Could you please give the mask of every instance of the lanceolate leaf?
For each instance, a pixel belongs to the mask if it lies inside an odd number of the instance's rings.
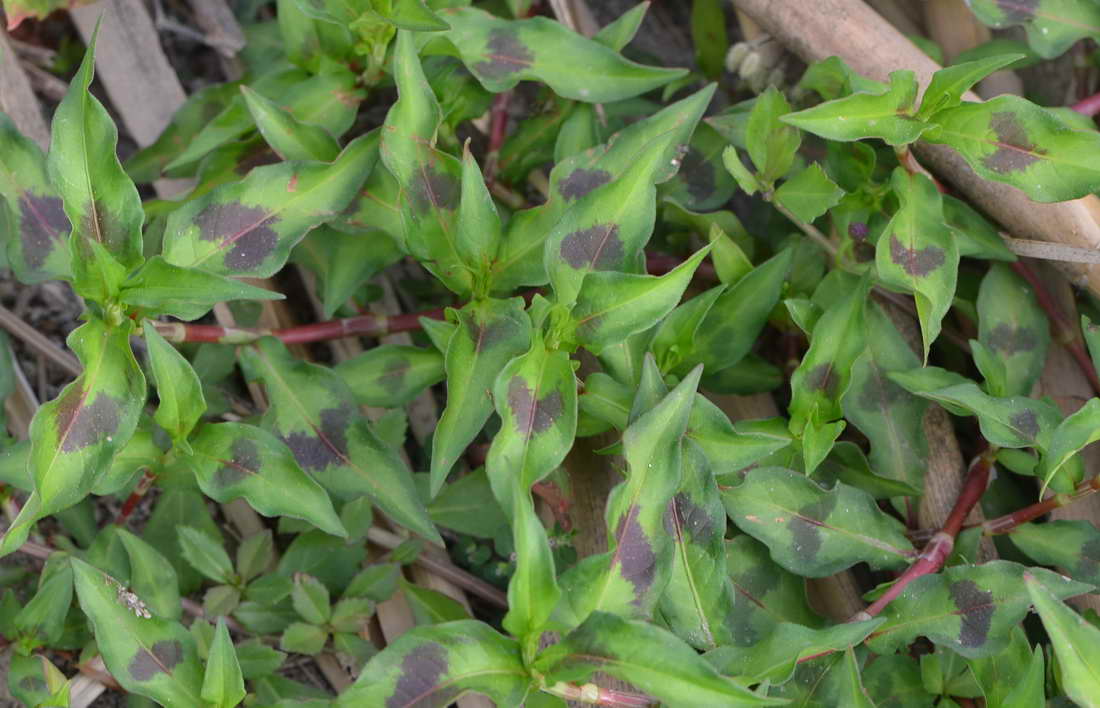
[[[703,396],[698,396],[692,410],[687,436],[699,445],[711,462],[712,469],[723,474],[728,471],[737,472],[789,446],[793,442],[786,420],[779,418],[757,421],[740,421],[736,424],[731,423],[727,415],[715,404]]]
[[[379,272],[404,257],[395,238],[381,229],[350,227],[350,232],[327,225],[322,225],[312,230],[292,251],[292,260],[312,270],[319,280],[316,290],[324,305],[323,318],[330,320],[341,307],[349,303],[366,283]],[[371,171],[373,176],[386,170]]]
[[[169,315],[187,321],[195,320],[207,314],[216,303],[232,300],[273,300],[285,298],[282,294],[196,268],[186,268],[173,265],[164,260],[163,256],[157,255],[151,258],[122,285],[119,297],[121,302],[139,308],[148,316]]]
[[[1042,370],[1050,340],[1049,323],[1030,286],[1005,265],[994,264],[982,280],[977,301],[979,320],[979,340],[1003,363],[1006,376],[1002,391],[987,389],[992,395],[1001,396],[1029,395]]]
[[[620,131],[605,144],[566,159],[556,164],[550,175],[550,190],[546,204],[519,212],[510,221],[494,267],[494,288],[502,291],[522,285],[541,285],[547,283],[547,270],[544,264],[544,247],[547,237],[566,211],[575,208],[577,201],[604,185],[619,179],[640,160],[656,156],[657,171],[650,177],[655,184],[666,181],[676,173],[680,163],[682,145],[686,144],[714,93],[714,86],[709,86]]]
[[[458,323],[449,341],[445,359],[447,378],[447,405],[440,419],[433,438],[431,468],[431,491],[433,496],[438,492],[454,464],[491,415],[494,406],[490,394],[494,382],[507,362],[530,346],[531,326],[529,318],[523,311],[523,301],[519,298],[510,300],[493,300],[475,301],[455,313]]]
[[[683,481],[666,512],[666,529],[672,538],[674,549],[670,578],[657,609],[670,630],[693,647],[705,650],[736,641],[734,628],[739,620],[734,614],[735,590],[727,569],[724,535],[726,520],[717,485],[711,473],[707,459],[697,444],[687,442],[683,448]]]
[[[169,620],[179,620],[181,613],[181,608],[177,573],[166,557],[144,540],[124,529],[119,527],[117,534],[129,557],[131,588],[145,603],[152,614]]]
[[[774,627],[781,623],[791,623],[815,629],[823,624],[821,619],[810,607],[807,601],[805,580],[777,565],[771,558],[767,547],[746,534],[740,534],[725,543],[727,572],[734,586],[733,602],[729,609],[728,621],[733,635],[733,644],[739,647],[752,647],[771,634]]]
[[[300,122],[287,111],[281,108],[274,102],[262,96],[246,86],[241,86],[241,91],[249,111],[259,130],[268,144],[285,160],[313,160],[327,162],[334,161],[340,151],[339,145],[330,133],[321,127]]]
[[[532,682],[523,664],[517,642],[499,634],[486,624],[473,620],[462,620],[414,628],[389,645],[366,665],[353,686],[343,692],[336,703],[343,708],[356,708],[360,706],[383,706],[393,708],[445,707],[467,692],[474,691],[484,694],[501,706],[522,704]]]
[[[912,116],[918,85],[913,71],[892,71],[889,89],[879,94],[861,92],[826,102],[805,110],[784,115],[779,120],[828,139],[847,141],[878,137],[894,147],[914,142],[930,126]]]
[[[883,231],[876,246],[876,265],[880,279],[886,286],[914,294],[924,343],[924,359],[927,360],[929,349],[940,332],[942,319],[950,307],[955,292],[959,255],[953,236],[944,223],[941,196],[931,180],[922,174],[911,175],[900,167],[894,170],[892,185],[901,205]]]
[[[871,496],[859,489],[838,482],[832,490],[825,490],[811,480],[793,471],[779,468],[758,468],[749,471],[742,484],[723,492],[723,501],[730,518],[742,530],[768,545],[774,560],[792,572],[806,577],[826,577],[864,560],[875,568],[897,568],[906,566],[916,555],[900,523],[880,510]]]
[[[1061,602],[1064,597],[1043,581],[1043,576],[1033,570],[1023,575],[1023,581],[1049,635],[1058,664],[1062,687],[1077,704],[1091,708],[1100,704],[1100,629]]]
[[[438,535],[417,493],[409,470],[397,452],[382,442],[358,408],[353,395],[336,373],[327,368],[295,360],[278,339],[264,338],[255,348],[241,351],[241,359],[251,375],[263,380],[271,402],[262,424],[286,443],[300,467],[338,496],[352,498],[365,494],[395,520],[428,539],[438,542]]]
[[[607,346],[620,342],[632,335],[648,329],[665,317],[678,304],[696,269],[710,249],[709,244],[664,276],[639,275],[612,271],[590,273],[582,283],[572,315],[575,322],[577,340],[589,350],[598,354]]]
[[[1023,524],[1013,530],[1009,539],[1037,564],[1056,566],[1077,581],[1100,585],[1100,531],[1091,522],[1060,520],[1037,524]]]
[[[472,277],[458,249],[458,225],[462,167],[460,161],[434,147],[438,129],[442,121],[442,110],[424,75],[412,34],[402,29],[398,33],[394,61],[394,74],[399,96],[388,113],[382,130],[380,148],[382,160],[399,185],[404,242],[408,250],[451,289],[461,295],[471,293]]]
[[[67,343],[84,365],[84,372],[56,398],[38,409],[31,424],[31,468],[44,513],[58,511],[79,502],[107,471],[116,452],[124,446],[134,432],[146,395],[145,379],[130,349],[129,336],[132,326],[128,321],[113,328],[100,320],[91,320],[70,334]]]
[[[224,618],[219,618],[214,638],[207,661],[201,691],[201,697],[217,708],[232,708],[240,703],[246,694],[241,668],[233,643],[228,631]]]
[[[629,620],[604,612],[594,612],[586,621],[557,644],[546,649],[536,662],[535,669],[546,675],[548,682],[563,681],[584,682],[597,670],[624,680],[669,705],[689,707],[776,705],[782,702],[756,695],[747,688],[721,675],[689,646],[665,630],[651,624]]]
[[[202,671],[191,634],[179,623],[157,617],[145,618],[135,613],[128,604],[127,590],[112,577],[76,558],[70,560],[73,565],[75,585],[81,608],[91,621],[98,648],[111,674],[127,691],[148,697],[169,708],[199,706],[205,704],[201,697]]]
[[[983,103],[969,103],[938,113],[932,119],[937,126],[924,136],[928,140],[949,145],[960,153],[980,177],[1006,183],[1019,188],[1033,200],[1047,202],[1070,200],[1100,189],[1100,164],[1091,158],[1100,148],[1100,136],[1094,131],[1073,131],[1051,112],[1017,96],[1003,95]]]
[[[68,241],[71,228],[61,200],[47,178],[46,157],[35,143],[21,134],[9,118],[0,112],[0,194],[3,198],[0,208],[0,220],[7,209],[7,222],[0,246],[5,247],[8,263],[20,281],[29,284],[57,278],[67,278],[70,274],[70,252]]]
[[[950,66],[935,72],[923,95],[918,115],[925,119],[940,111],[959,105],[962,101],[962,95],[977,83],[990,74],[1014,62],[1025,55],[1019,54],[1001,54]],[[1005,0],[1010,3],[1018,0]]]
[[[325,490],[302,470],[285,444],[263,429],[239,423],[221,423],[203,426],[191,442],[193,456],[186,459],[204,493],[223,503],[243,496],[258,512],[268,516],[288,516],[305,520],[332,535],[346,536],[346,532],[335,512]]]
[[[869,303],[865,313],[866,332],[864,353],[856,359],[851,372],[851,385],[842,400],[843,413],[871,442],[870,458],[873,468],[878,474],[904,482],[917,489],[923,488],[924,472],[926,468],[929,444],[923,430],[923,418],[929,403],[902,388],[888,377],[889,372],[911,370],[920,366],[919,359],[877,303]]]
[[[143,330],[159,401],[155,417],[156,422],[186,451],[187,447],[186,438],[208,408],[202,392],[202,385],[190,363],[157,332],[151,321],[144,322]]]
[[[1065,52],[1073,43],[1082,38],[1100,36],[1100,7],[1088,0],[968,0],[969,7],[981,21],[995,28],[1002,28],[1021,25],[1027,30],[1028,45],[1043,58],[1053,58]]]
[[[611,102],[641,94],[685,75],[687,70],[643,66],[627,60],[607,47],[573,32],[558,22],[542,17],[523,20],[504,20],[474,8],[459,8],[442,12],[443,18],[452,27],[445,35],[458,49],[463,61],[485,88],[496,93],[511,89],[521,80],[541,80],[561,96],[591,103]]]
[[[867,640],[867,647],[878,653],[890,653],[907,645],[918,636],[925,636],[935,643],[952,649],[965,657],[972,658],[995,655],[1008,644],[1010,631],[1027,615],[1031,601],[1024,579],[1029,574],[1060,599],[1088,592],[1092,586],[1070,580],[1056,573],[1038,568],[1029,568],[1007,561],[992,561],[979,566],[968,565],[951,567],[938,574],[924,576],[912,582],[883,612],[888,621]]]
[[[1042,478],[1044,490],[1052,481],[1063,466],[1080,450],[1100,438],[1100,399],[1093,398],[1074,413],[1063,420],[1054,431],[1048,449],[1044,455],[1037,474]],[[1061,491],[1068,491],[1081,479],[1066,479],[1056,486]]]
[[[358,402],[365,405],[390,408],[404,406],[428,387],[442,381],[444,377],[444,357],[436,350],[406,345],[386,344],[374,347],[357,356],[338,364],[334,369],[350,388]]]
[[[137,189],[122,168],[115,153],[117,130],[106,110],[88,91],[94,72],[95,37],[93,36],[80,68],[53,119],[51,146],[48,160],[50,178],[64,202],[65,212],[73,226],[71,239],[74,286],[79,294],[102,297],[113,292],[117,284],[120,267],[132,267],[142,260],[142,242],[141,231],[144,215]]]
[[[169,215],[164,238],[164,256],[170,264],[183,267],[199,267],[218,274],[269,277],[284,265],[292,247],[313,227],[336,216],[356,194],[372,166],[373,147],[368,134],[350,143],[333,163],[284,163],[253,169],[242,181],[229,184],[186,204]]]

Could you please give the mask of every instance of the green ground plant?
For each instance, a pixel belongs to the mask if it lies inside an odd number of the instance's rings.
[[[1063,602],[1100,585],[1100,530],[1085,522],[1029,523],[1099,487],[1076,453],[1100,437],[1098,398],[1067,418],[1051,401],[1031,395],[1051,342],[1047,312],[995,226],[918,166],[908,148],[918,140],[951,146],[981,178],[1011,184],[1036,202],[1068,201],[1100,190],[1100,138],[1090,121],[1010,95],[974,103],[963,94],[993,71],[1060,52],[1083,35],[1034,28],[1022,53],[992,53],[942,69],[922,94],[912,71],[896,71],[885,84],[857,76],[837,58],[811,65],[797,82],[733,104],[716,98],[725,38],[699,40],[700,73],[636,63],[622,56],[648,9],[643,3],[589,39],[514,2],[277,2],[277,20],[250,26],[245,79],[194,93],[158,142],[120,164],[115,124],[93,94],[94,40],[54,117],[48,155],[0,115],[0,212],[8,266],[22,283],[65,280],[87,306],[68,343],[84,371],[35,414],[28,441],[8,440],[0,464],[8,522],[0,553],[39,555],[39,573],[14,564],[1,575],[0,632],[12,651],[8,689],[28,706],[67,706],[70,683],[47,656],[98,656],[131,699],[169,706],[444,706],[473,691],[503,706],[563,706],[567,700],[610,706],[934,705],[1040,706],[1049,699],[1099,705],[1100,626]],[[566,457],[587,437],[623,475],[606,502],[607,552],[577,558],[565,520],[538,513],[552,491],[570,507]],[[911,512],[924,493],[931,445],[921,424],[930,405],[949,410],[974,457],[964,490],[944,526],[921,537]],[[401,575],[431,544],[449,547],[458,564],[507,590],[506,610],[465,607]],[[249,327],[259,302],[283,296],[242,279],[277,277],[291,261],[312,273],[327,322],[280,331]],[[826,620],[809,607],[804,582],[857,567],[870,605],[845,621]],[[337,654],[358,678],[336,698],[279,674],[287,654]],[[400,262],[427,275],[412,285],[425,316],[361,314],[380,293],[371,278]],[[292,348],[305,342],[415,330],[414,345],[381,344],[335,366],[306,360]],[[377,606],[397,593],[406,595],[419,625],[380,651],[366,630]],[[447,402],[423,451],[408,441],[404,405],[439,384]],[[784,404],[781,417],[733,421],[714,399],[770,391]],[[210,509],[240,499],[271,522],[261,533],[229,539]],[[386,558],[367,562],[365,548],[378,514],[407,532]],[[142,199],[138,186],[166,177],[194,180],[179,200]],[[517,90],[534,106],[508,129],[507,99]],[[228,301],[242,326],[197,322]],[[1100,335],[1087,316],[1076,336],[1100,358]],[[264,393],[266,408],[243,406],[235,396],[245,383]],[[982,538],[1002,535],[1001,560],[982,560]],[[1002,3],[973,2],[990,24],[1028,19],[991,16]],[[964,518],[981,499],[991,520],[964,528]],[[597,686],[596,671],[630,683],[632,690]],[[469,126],[488,111],[488,146]],[[150,514],[138,533],[128,517],[142,503]],[[900,331],[897,318],[916,318],[916,343]],[[721,5],[696,1],[700,18]]]

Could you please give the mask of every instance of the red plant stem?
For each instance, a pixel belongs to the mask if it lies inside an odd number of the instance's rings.
[[[1100,474],[1080,483],[1071,494],[1056,494],[1036,503],[1005,515],[982,523],[981,527],[985,535],[996,535],[1010,533],[1022,524],[1046,514],[1053,510],[1067,505],[1088,496],[1100,490]]]
[[[1084,345],[1077,326],[1069,322],[1049,291],[1030,267],[1022,261],[1018,260],[1012,264],[1013,270],[1027,281],[1035,293],[1037,301],[1050,319],[1055,331],[1055,338],[1063,344],[1076,361],[1089,382],[1095,394],[1100,396],[1100,378]]]
[[[953,508],[940,531],[936,533],[922,551],[918,558],[894,583],[886,592],[864,610],[853,616],[849,621],[864,621],[880,614],[884,608],[906,589],[909,584],[920,577],[937,572],[943,565],[952,552],[955,540],[962,527],[966,517],[984,494],[988,483],[995,453],[993,448],[987,448],[971,465],[967,479]]]
[[[150,468],[146,468],[141,478],[136,486],[124,503],[114,521],[115,525],[120,526],[124,525],[137,506],[151,487],[156,477]]]
[[[500,150],[507,136],[508,108],[513,92],[509,90],[498,94],[494,97],[490,112],[489,141],[484,170],[484,176],[487,183],[492,184],[495,180],[495,175],[497,170]]]
[[[1093,117],[1100,113],[1100,92],[1081,100],[1071,106],[1072,110],[1086,116]]]
[[[422,312],[390,316],[374,314],[366,314],[283,329],[225,327],[218,325],[200,325],[176,322],[155,322],[156,330],[169,342],[211,342],[227,344],[244,344],[253,342],[265,336],[273,336],[288,344],[299,344],[359,336],[379,337],[391,334],[421,329],[420,317],[441,320],[445,318],[445,308],[436,308]],[[683,262],[678,257],[663,255],[647,256],[647,267],[650,273],[656,275],[666,273]],[[713,280],[717,277],[713,266],[704,262],[697,269],[696,273],[700,278]],[[529,301],[536,291],[528,291],[522,295]]]

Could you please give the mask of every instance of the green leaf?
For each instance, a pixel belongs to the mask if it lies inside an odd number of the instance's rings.
[[[868,648],[877,653],[890,653],[907,645],[918,636],[925,636],[937,645],[947,647],[968,658],[996,655],[1008,645],[1010,632],[1028,613],[1031,601],[1025,580],[1029,574],[1060,599],[1090,591],[1091,586],[1069,580],[1053,572],[1038,568],[1029,568],[1007,561],[991,561],[979,566],[965,565],[951,567],[938,574],[923,576],[910,583],[896,599],[888,605],[883,614],[888,620],[867,641]]]
[[[1030,286],[1007,266],[994,263],[982,280],[977,301],[979,320],[979,340],[1004,366],[1006,376],[1003,388],[987,388],[990,394],[997,396],[1028,395],[1041,374],[1050,340],[1049,323]]]
[[[337,705],[343,708],[380,705],[395,708],[411,708],[415,706],[445,706],[469,691],[480,692],[501,706],[521,704],[530,687],[531,680],[522,662],[518,645],[483,623],[473,620],[461,620],[435,625],[417,627],[405,633],[367,663],[356,682],[337,699]]]
[[[394,75],[399,97],[389,110],[382,130],[380,148],[382,160],[400,188],[399,202],[403,224],[403,237],[407,250],[449,288],[460,295],[470,294],[473,285],[471,274],[458,249],[458,223],[463,168],[459,160],[435,148],[437,132],[442,121],[442,110],[424,75],[412,34],[404,29],[398,32],[394,58]]]
[[[924,345],[924,361],[928,358],[929,348],[940,332],[942,319],[950,308],[955,293],[959,255],[951,232],[944,224],[941,195],[929,178],[920,174],[909,174],[899,166],[893,173],[891,183],[900,203],[898,210],[884,229],[876,247],[876,265],[880,281],[889,287],[914,294]]]
[[[491,195],[482,176],[482,172],[471,152],[467,141],[463,153],[461,183],[461,194],[458,207],[457,239],[456,246],[459,255],[475,275],[475,279],[484,293],[489,290],[488,276],[500,242],[502,233],[501,222]]]
[[[913,71],[904,70],[891,72],[889,88],[879,94],[862,91],[826,102],[805,110],[784,115],[779,119],[786,123],[831,140],[849,141],[867,138],[880,138],[890,145],[896,147],[913,142],[932,126],[912,116],[918,85]]]
[[[313,271],[320,281],[317,292],[324,306],[323,316],[327,319],[333,317],[336,311],[352,300],[368,280],[403,256],[394,238],[387,232],[374,228],[354,228],[352,232],[346,232],[323,224],[312,230],[292,251],[291,259]],[[371,187],[367,184],[362,191],[369,192]],[[385,170],[370,173],[371,177]]]
[[[373,148],[367,135],[352,141],[332,163],[283,163],[254,169],[241,181],[228,184],[186,204],[169,215],[164,238],[164,258],[173,265],[184,267],[201,267],[216,274],[264,277],[272,275],[284,265],[291,249],[309,230],[339,213],[356,194],[370,170]]]
[[[1055,476],[1074,455],[1091,443],[1100,438],[1100,428],[1097,423],[1100,419],[1100,399],[1093,398],[1075,412],[1067,417],[1055,428],[1048,448],[1043,456],[1036,474],[1043,479],[1041,494],[1051,483]],[[1081,479],[1068,479],[1057,486],[1063,491],[1067,491]]]
[[[816,161],[786,181],[776,190],[774,198],[777,203],[791,211],[802,222],[811,223],[839,202],[845,192],[828,177]]]
[[[982,689],[987,705],[993,708],[1022,708],[1043,704],[1045,700],[1045,665],[1042,648],[1037,646],[1034,652],[1022,628],[1016,627],[1009,632],[1009,644],[1006,649],[993,656],[966,660],[971,672]]]
[[[60,640],[65,629],[65,623],[73,593],[73,576],[68,554],[55,552],[50,555],[39,577],[35,594],[13,618],[14,629],[21,635],[34,638],[35,643],[56,644]]]
[[[929,445],[924,433],[923,420],[928,403],[902,388],[888,377],[889,372],[911,370],[920,366],[920,361],[877,302],[869,304],[865,312],[865,350],[855,361],[851,370],[851,382],[841,401],[844,416],[869,439],[871,444],[870,457],[872,467],[876,473],[905,483],[919,490],[923,488]]]
[[[293,358],[282,343],[273,338],[264,338],[254,347],[241,352],[240,357],[250,376],[262,379],[272,403],[263,419],[263,426],[284,441],[303,470],[317,479],[330,491],[340,497],[351,498],[366,494],[397,522],[438,544],[439,538],[418,496],[408,467],[395,450],[384,443],[358,409],[354,396],[337,374],[329,368],[306,363]]]
[[[825,490],[811,480],[793,471],[779,468],[756,468],[747,472],[744,483],[722,492],[722,499],[732,521],[741,529],[768,546],[775,562],[792,572],[807,577],[826,577],[862,561],[876,568],[899,568],[907,566],[915,557],[915,553],[899,522],[879,509],[871,496],[862,490],[838,482],[832,490]]]
[[[927,119],[939,111],[954,107],[962,103],[962,96],[981,80],[1021,58],[1023,54],[992,55],[976,60],[957,64],[936,71],[923,95],[918,113],[918,118]]]
[[[19,281],[29,284],[70,276],[71,270],[68,238],[72,229],[60,198],[48,179],[46,158],[37,144],[21,134],[7,115],[0,114],[0,197],[0,224],[7,210],[7,218],[0,244],[4,244],[8,263]]]
[[[1090,157],[1100,149],[1100,135],[1093,131],[1080,131],[1069,128],[1054,114],[1017,96],[1003,95],[982,103],[968,103],[938,113],[931,119],[936,126],[923,137],[929,141],[948,145],[958,151],[980,177],[1016,186],[1034,201],[1051,202],[1075,199],[1100,189],[1100,166]]]
[[[1100,586],[1100,531],[1091,522],[1059,520],[1038,524],[1021,524],[1012,531],[1010,539],[1022,551],[1038,564],[1056,566],[1075,580]]]
[[[98,24],[79,69],[54,116],[48,166],[50,178],[64,203],[65,212],[73,226],[70,242],[72,251],[73,286],[78,294],[102,301],[115,292],[123,270],[137,265],[142,259],[142,240],[141,231],[144,215],[137,190],[116,157],[117,129],[104,107],[89,91],[93,73]]]
[[[322,127],[303,123],[269,99],[265,98],[243,84],[240,89],[250,114],[263,137],[283,160],[314,160],[324,162],[333,162],[341,150],[332,135]]]
[[[317,655],[323,650],[328,638],[328,634],[326,630],[315,625],[301,622],[295,622],[286,627],[280,638],[280,647],[283,651],[308,655]]]
[[[550,173],[550,188],[546,203],[516,213],[510,221],[494,267],[494,287],[501,293],[523,285],[542,285],[548,281],[545,254],[547,237],[567,211],[573,211],[579,206],[578,202],[597,189],[619,180],[640,160],[655,159],[656,171],[650,176],[653,183],[665,182],[677,173],[682,157],[682,146],[688,142],[715,90],[711,85],[623,129],[603,145],[560,161]]]
[[[535,663],[534,669],[546,677],[547,682],[563,681],[584,682],[597,670],[628,682],[650,695],[671,705],[688,707],[776,705],[782,702],[755,694],[746,687],[723,676],[689,646],[668,632],[652,624],[629,620],[604,612],[594,612],[582,625],[565,636],[562,641],[544,650]]]
[[[385,344],[371,348],[359,355],[338,364],[334,369],[348,385],[360,404],[390,408],[404,406],[430,386],[442,381],[444,377],[444,356],[435,350],[406,345]]]
[[[722,154],[723,165],[735,180],[740,188],[748,195],[752,195],[759,191],[763,191],[764,187],[753,173],[746,167],[736,149],[732,145],[725,148]]]
[[[189,448],[186,439],[206,410],[206,402],[203,396],[201,382],[188,361],[157,332],[152,322],[146,319],[143,326],[144,335],[159,401],[154,418],[159,425],[172,436],[173,440],[186,452]]]
[[[860,644],[873,630],[883,623],[882,617],[867,621],[852,622],[816,629],[797,624],[785,622],[776,625],[768,635],[750,646],[723,646],[705,654],[706,660],[723,674],[751,684],[767,680],[777,683],[783,683],[791,677],[798,661],[815,654],[832,651],[841,651]]]
[[[704,363],[707,373],[714,373],[737,363],[749,352],[767,321],[769,315],[777,304],[793,259],[794,249],[785,249],[760,265],[719,296],[706,314],[696,333],[692,351],[686,353],[676,373],[685,372],[696,363]]]
[[[133,434],[145,399],[145,379],[133,356],[129,342],[131,326],[128,322],[111,329],[101,320],[91,320],[70,334],[66,341],[85,367],[81,376],[62,390],[58,397],[38,409],[31,423],[31,469],[44,514],[64,509],[81,500],[107,471],[113,458]]]
[[[219,618],[213,643],[209,650],[201,691],[202,698],[218,708],[232,708],[240,703],[246,695],[241,668],[224,619]]]
[[[145,618],[134,614],[123,600],[124,588],[112,577],[80,560],[72,558],[74,581],[81,608],[90,620],[94,631],[97,647],[110,673],[126,691],[150,698],[166,706],[202,706],[202,671],[191,634],[179,623],[157,617]]]
[[[599,354],[604,348],[624,340],[631,335],[650,329],[675,308],[691,280],[698,265],[711,249],[708,244],[675,268],[661,277],[609,271],[591,272],[582,282],[572,314],[576,327],[577,341],[594,353]]]
[[[714,649],[718,645],[736,643],[734,609],[737,604],[734,586],[728,574],[724,541],[725,515],[717,485],[710,471],[707,459],[698,445],[688,443],[683,450],[683,480],[666,513],[667,524],[674,546],[671,575],[657,609],[672,632],[696,649]]]
[[[1003,28],[1022,25],[1026,29],[1028,43],[1034,51],[1044,58],[1050,59],[1062,54],[1075,42],[1081,38],[1100,35],[1100,8],[1087,0],[969,0],[968,5],[980,21],[995,28]]]
[[[1072,610],[1063,603],[1064,595],[1053,591],[1048,584],[1044,583],[1042,575],[1034,572],[1039,568],[1023,574],[1024,584],[1049,636],[1057,660],[1061,686],[1070,698],[1080,705],[1092,708],[1100,704],[1100,629]]]
[[[691,26],[696,62],[706,77],[710,79],[719,79],[725,69],[725,58],[729,43],[726,32],[726,21],[723,9],[723,3],[718,0],[692,0]]]
[[[293,605],[297,613],[306,621],[315,625],[325,625],[331,617],[332,613],[328,590],[321,582],[309,575],[302,573],[297,573],[294,577],[294,586],[291,595]]]
[[[487,539],[494,538],[508,525],[507,516],[496,500],[484,467],[470,472],[453,482],[444,485],[443,489],[428,505],[429,514],[435,523],[461,533]]]
[[[791,108],[785,96],[775,86],[771,86],[754,101],[746,128],[745,143],[760,180],[769,187],[776,180],[786,176],[792,166],[801,142],[801,134],[799,130],[781,121],[780,117],[791,112]]]
[[[131,571],[129,580],[134,592],[143,599],[150,611],[155,615],[166,619],[179,620],[181,611],[178,576],[174,568],[163,554],[147,542],[123,528],[119,528],[116,532],[127,554]]]
[[[431,465],[431,496],[437,494],[455,463],[484,425],[493,411],[493,402],[489,395],[495,380],[509,360],[529,348],[531,333],[530,320],[524,312],[522,299],[474,301],[454,313],[458,325],[450,337],[445,358],[447,389],[447,405],[442,414],[433,437]]]
[[[374,10],[401,29],[421,31],[439,31],[448,29],[448,24],[445,22],[426,5],[424,0],[394,0],[390,8],[384,3],[374,5]]]
[[[560,96],[592,103],[606,103],[639,95],[684,76],[687,70],[643,66],[627,60],[604,45],[577,34],[555,21],[541,17],[522,20],[505,20],[473,8],[455,8],[440,13],[452,28],[443,35],[453,43],[467,67],[489,91],[496,93],[512,89],[520,80],[536,80],[544,83]]]
[[[255,510],[267,516],[287,516],[304,520],[333,535],[346,537],[347,533],[339,519],[325,490],[300,467],[288,446],[267,431],[250,425],[229,422],[203,425],[191,441],[193,454],[181,462],[192,470],[203,492],[221,503],[244,497]]]
[[[232,563],[228,555],[222,546],[205,533],[188,526],[180,526],[178,530],[179,545],[184,558],[197,570],[209,579],[219,583],[231,584],[235,578]]]
[[[591,39],[608,47],[614,51],[619,52],[633,39],[645,18],[649,6],[649,2],[641,2],[636,5],[602,28]]]
[[[330,625],[336,632],[357,633],[368,631],[367,625],[375,611],[375,606],[374,602],[366,598],[347,597],[340,600],[333,608]]]
[[[411,584],[402,578],[400,584],[418,625],[430,625],[446,622],[470,619],[469,614],[459,602],[440,592]]]
[[[986,395],[973,381],[933,366],[912,371],[888,373],[890,379],[916,395],[937,402],[956,415],[976,415],[983,435],[992,445],[1011,448],[1037,447],[1041,451],[1047,450],[1054,430],[1062,419],[1061,413],[1054,405],[1046,401],[1023,397],[998,398]]]
[[[168,263],[160,254],[151,258],[135,273],[122,284],[118,301],[140,309],[147,316],[169,315],[188,321],[199,319],[208,313],[215,304],[231,300],[281,300],[286,296],[276,292],[194,268],[181,267]]]
[[[248,537],[238,546],[236,554],[236,565],[238,574],[245,582],[249,581],[263,573],[274,561],[275,557],[274,541],[270,530],[266,529]]]

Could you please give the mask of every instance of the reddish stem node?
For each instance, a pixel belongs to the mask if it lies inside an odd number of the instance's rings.
[[[1097,93],[1081,100],[1071,106],[1072,110],[1085,116],[1094,117],[1100,113],[1100,93]]]
[[[114,521],[115,526],[123,526],[150,488],[155,480],[156,476],[150,468],[146,468],[141,478],[136,486],[124,503]]]

